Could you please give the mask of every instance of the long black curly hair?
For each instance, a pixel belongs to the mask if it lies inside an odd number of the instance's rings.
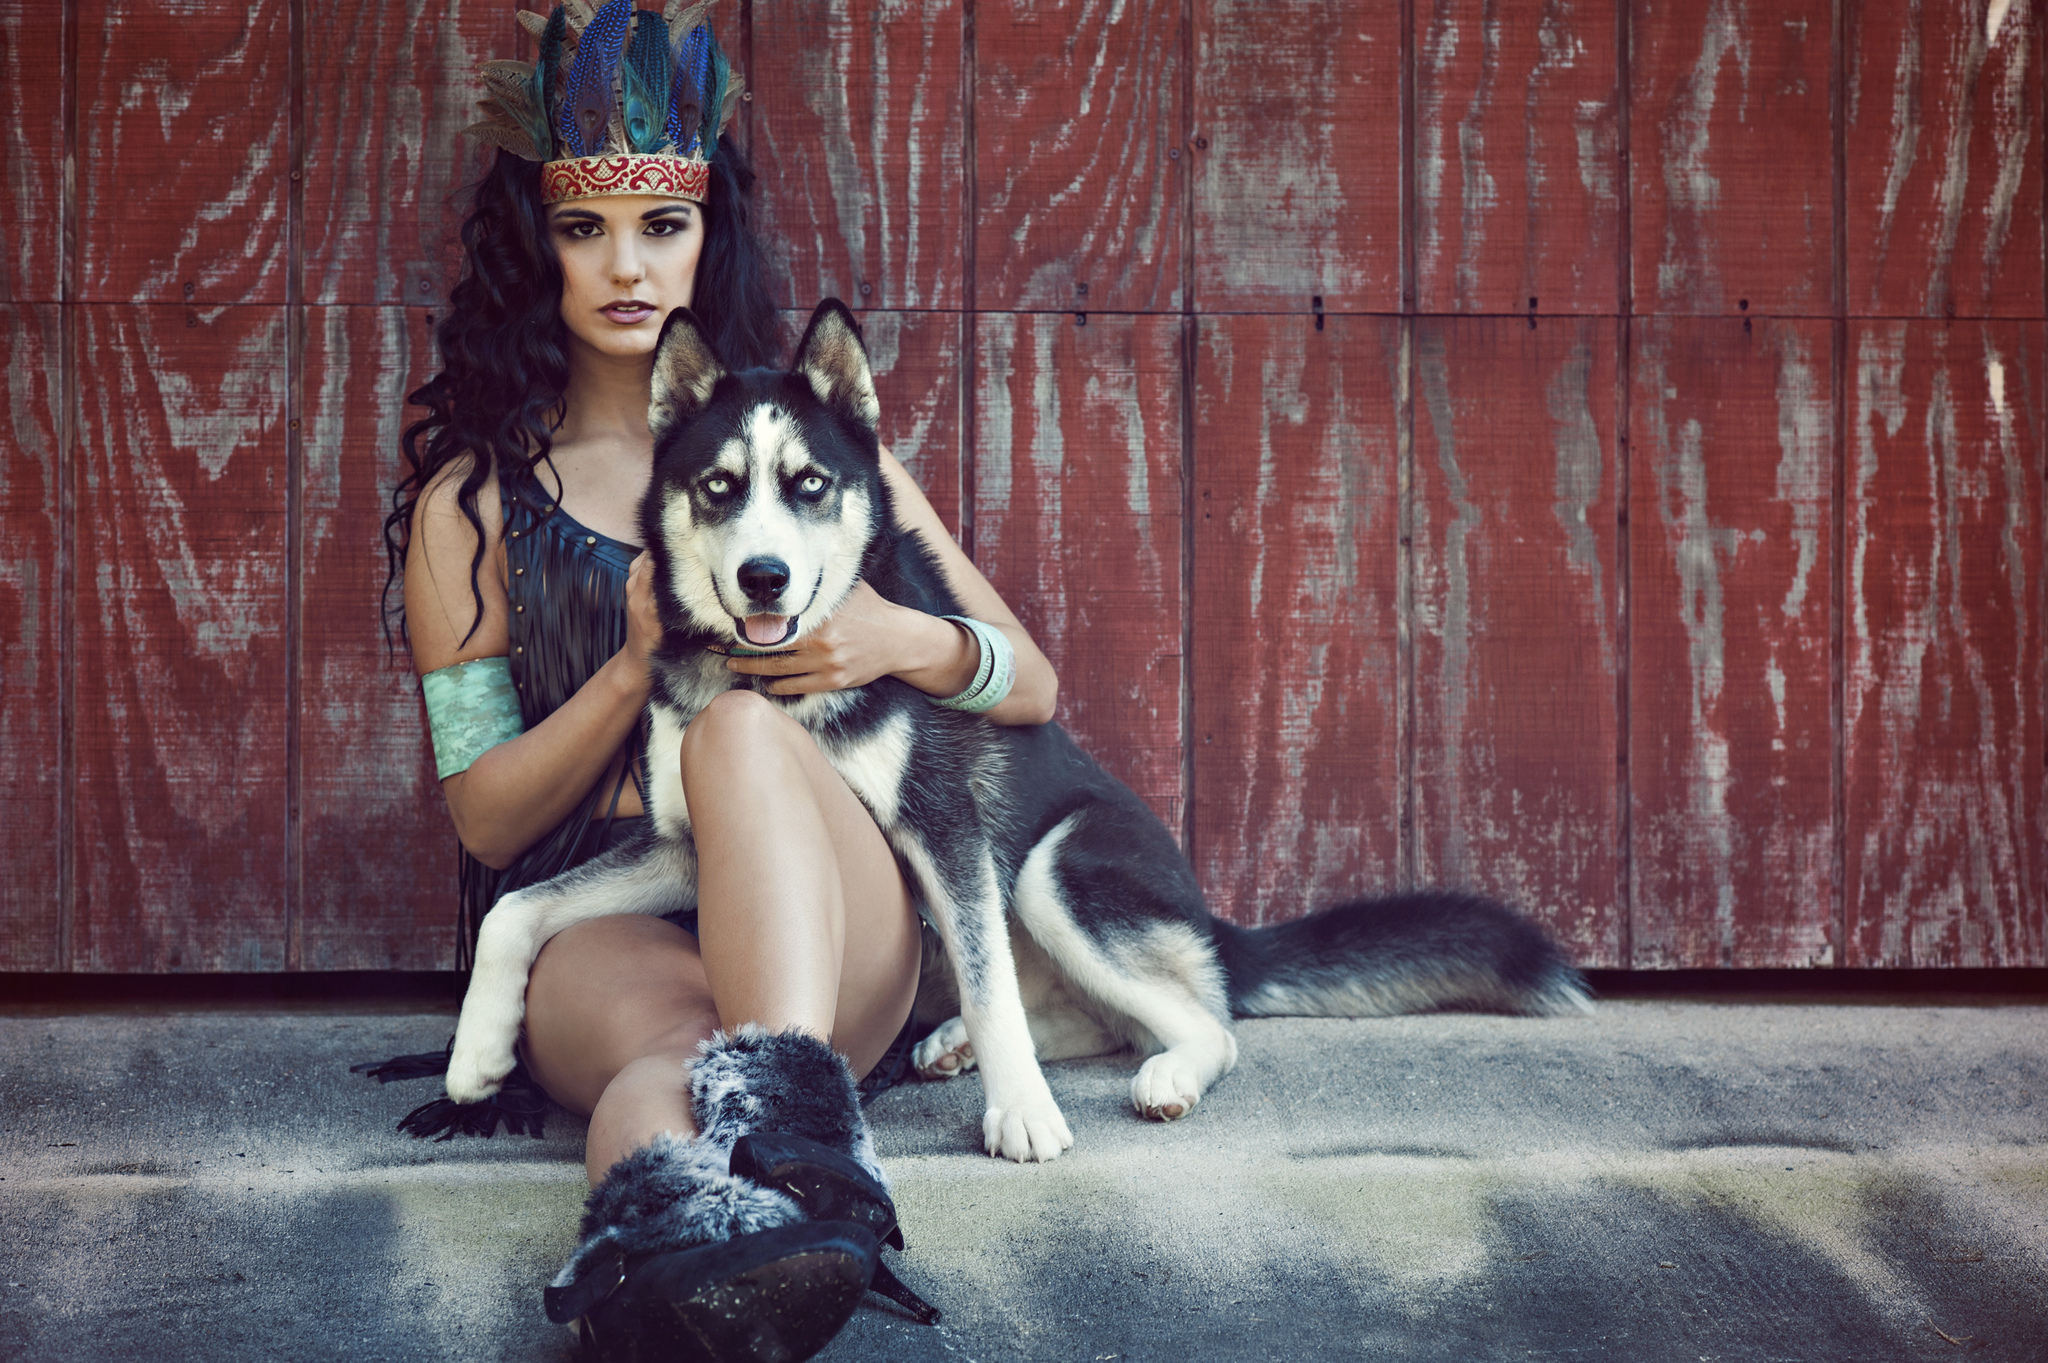
[[[477,185],[460,233],[465,263],[435,337],[443,369],[407,398],[429,414],[403,431],[405,474],[392,493],[392,508],[382,524],[388,571],[383,598],[384,619],[409,646],[401,597],[394,602],[392,587],[402,578],[414,508],[427,487],[452,463],[467,458],[457,502],[478,536],[469,574],[477,612],[470,633],[482,622],[482,597],[478,583],[485,543],[477,496],[498,471],[545,461],[561,419],[569,369],[566,326],[559,315],[562,275],[542,209],[539,164],[501,150],[492,168]],[[763,252],[749,220],[755,173],[728,137],[720,138],[711,162],[711,187],[704,209],[706,235],[694,282],[692,311],[704,322],[721,359],[732,369],[778,364],[785,344],[767,284]]]

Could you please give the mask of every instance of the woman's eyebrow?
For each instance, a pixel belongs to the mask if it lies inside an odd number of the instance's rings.
[[[641,221],[650,221],[669,214],[680,214],[687,215],[690,210],[690,206],[682,203],[673,203],[664,205],[648,210],[641,215]]]
[[[578,209],[565,209],[556,213],[553,217],[553,221],[562,222],[574,220],[581,221],[603,222],[602,216],[590,210]]]

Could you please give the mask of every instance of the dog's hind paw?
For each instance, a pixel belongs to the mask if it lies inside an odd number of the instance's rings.
[[[976,1062],[965,1024],[961,1018],[956,1016],[935,1030],[914,1048],[912,1060],[919,1077],[926,1080],[941,1080],[955,1077],[976,1067]]]
[[[446,1094],[457,1103],[478,1102],[496,1095],[516,1064],[516,1059],[510,1047],[493,1048],[480,1045],[464,1045],[460,1035],[451,1056],[445,1082]]]
[[[1005,1106],[990,1105],[984,1115],[984,1136],[988,1153],[1018,1162],[1047,1162],[1057,1158],[1073,1145],[1073,1136],[1057,1104],[1048,1093],[1041,1099]]]
[[[1154,1120],[1166,1121],[1177,1120],[1192,1111],[1201,1098],[1202,1086],[1194,1070],[1169,1052],[1154,1056],[1145,1062],[1133,1079],[1131,1094],[1133,1106],[1141,1115]]]

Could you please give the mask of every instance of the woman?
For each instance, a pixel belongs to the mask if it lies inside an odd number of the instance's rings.
[[[462,229],[466,263],[438,337],[445,368],[411,399],[431,413],[405,435],[409,467],[385,533],[403,577],[404,627],[427,694],[445,796],[465,855],[465,933],[490,899],[594,855],[642,815],[637,726],[648,695],[647,657],[661,633],[635,515],[653,460],[647,417],[653,349],[669,312],[691,307],[733,367],[777,363],[780,343],[746,209],[753,174],[720,130],[738,89],[703,26],[676,34],[617,0],[583,25],[573,67],[552,59],[578,16],[558,9],[543,31],[529,99],[493,81],[499,117],[480,131],[502,147]],[[694,919],[603,918],[568,929],[546,944],[530,973],[522,1062],[551,1099],[590,1118],[585,1164],[594,1192],[583,1245],[556,1288],[587,1280],[593,1256],[648,1240],[616,1225],[626,1174],[674,1155],[708,1118],[689,1080],[705,1044],[752,1023],[794,1046],[828,1041],[857,1078],[902,1061],[921,954],[919,926],[897,864],[872,820],[803,729],[767,698],[858,686],[891,673],[944,703],[974,683],[982,645],[963,626],[888,603],[863,585],[842,609],[778,655],[729,659],[736,687],[689,724],[680,758],[700,867]],[[900,522],[933,545],[960,602],[1015,648],[1014,688],[986,713],[995,723],[1036,724],[1051,718],[1057,683],[1051,667],[897,461],[882,454]],[[584,62],[617,64],[599,99],[628,86],[653,32],[671,52],[677,101],[704,111],[688,145],[669,124],[666,160],[619,142],[621,111],[580,109]],[[622,152],[657,173],[634,192],[564,176]],[[732,1210],[727,1234],[777,1219]],[[613,1340],[645,1331],[614,1321]],[[746,1199],[720,1183],[729,1210]],[[753,1356],[741,1342],[714,1356]]]

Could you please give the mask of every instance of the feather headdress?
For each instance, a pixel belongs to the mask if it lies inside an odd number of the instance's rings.
[[[484,119],[464,130],[471,137],[542,164],[543,201],[551,203],[610,194],[655,194],[703,202],[710,191],[710,158],[742,99],[744,84],[732,71],[705,18],[712,0],[668,0],[663,11],[638,9],[634,0],[608,0],[595,10],[584,0],[566,0],[547,15],[521,10],[518,22],[537,42],[536,62],[490,61],[482,66]]]

